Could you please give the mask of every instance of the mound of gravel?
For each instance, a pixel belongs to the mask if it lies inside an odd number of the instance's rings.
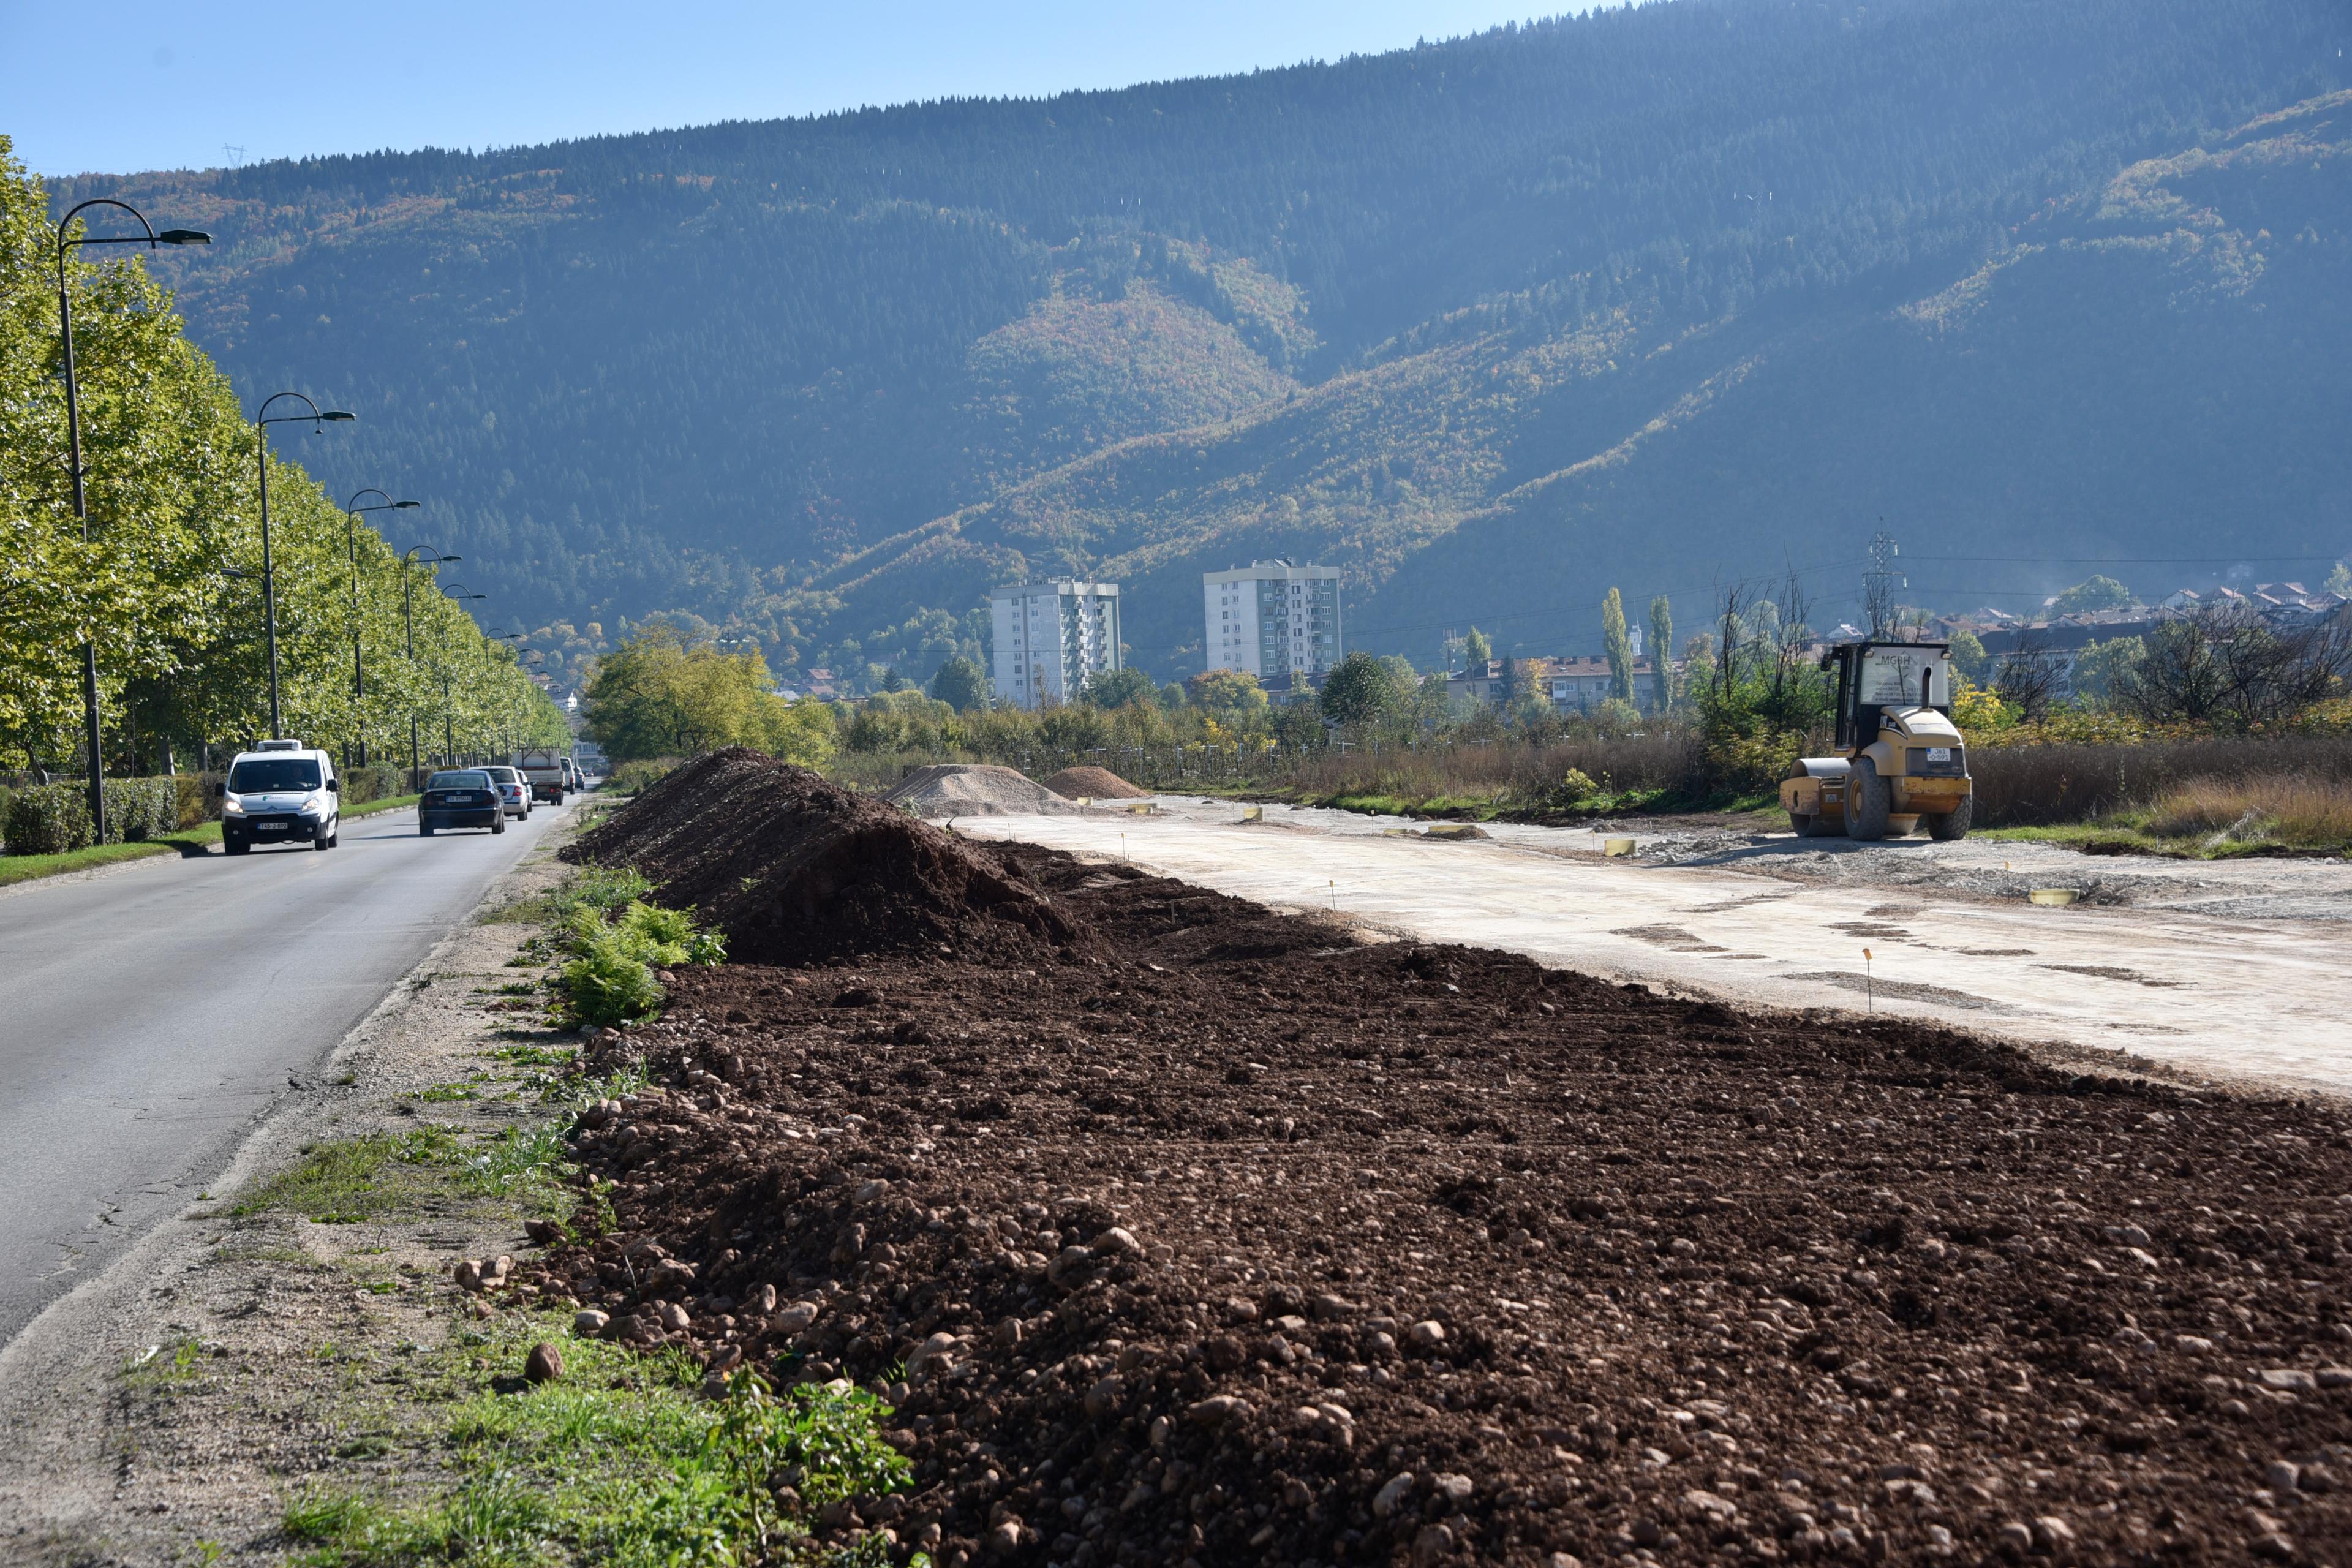
[[[1076,810],[1075,803],[1009,767],[982,764],[931,764],[916,771],[881,798],[926,817],[1039,814]]]
[[[1147,799],[1152,793],[1137,786],[1102,767],[1088,765],[1066,768],[1045,781],[1045,787],[1067,799]]]
[[[694,909],[727,933],[732,958],[755,963],[808,964],[878,952],[938,953],[943,947],[969,956],[1034,956],[1078,940],[1078,930],[1044,894],[1006,875],[987,854],[873,798],[835,786],[817,773],[737,747],[699,759],[667,775],[564,853],[566,858],[632,867],[656,882],[660,902]]]

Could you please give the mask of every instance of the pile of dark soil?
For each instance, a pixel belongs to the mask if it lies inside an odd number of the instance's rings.
[[[1069,799],[1130,799],[1148,798],[1151,793],[1130,784],[1107,769],[1098,766],[1087,765],[1065,768],[1045,781],[1045,786],[1055,794]]]
[[[1492,951],[1352,943],[1330,929],[1121,868],[1013,849],[1006,864],[1100,936],[1102,958],[1017,967],[870,956],[852,973],[736,966],[681,978],[664,1022],[598,1042],[602,1063],[642,1056],[657,1083],[580,1142],[586,1169],[617,1182],[614,1236],[545,1255],[527,1277],[614,1315],[613,1331],[794,1377],[887,1381],[918,1490],[828,1516],[836,1531],[886,1528],[946,1563],[1366,1563],[1853,1561],[2239,1562],[2258,1554],[2336,1561],[2352,1544],[2347,1215],[2352,1146],[2341,1108],[2053,1072],[2007,1047],[1906,1023],[1743,1014],[1552,972]]]
[[[699,758],[665,777],[564,852],[569,859],[631,867],[656,882],[662,903],[695,910],[727,933],[732,956],[754,963],[812,963],[871,953],[946,951],[1003,958],[1047,957],[1079,933],[1037,889],[1003,874],[992,854],[922,823],[905,812],[750,749],[735,748]]]

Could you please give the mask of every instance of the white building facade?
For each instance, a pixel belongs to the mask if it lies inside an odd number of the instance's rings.
[[[1342,656],[1339,568],[1311,564],[1298,565],[1278,559],[1203,575],[1205,628],[1204,662],[1208,669],[1228,668],[1255,675],[1264,683],[1297,677],[1322,678],[1339,663]]]
[[[992,679],[997,698],[1026,709],[1076,700],[1088,677],[1121,668],[1118,584],[1065,579],[1002,587],[992,590]]]

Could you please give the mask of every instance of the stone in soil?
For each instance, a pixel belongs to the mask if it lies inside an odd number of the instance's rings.
[[[1010,847],[992,873],[1085,936],[1034,963],[950,961],[904,946],[856,958],[867,1005],[832,1006],[843,981],[745,963],[680,976],[662,1021],[599,1041],[600,1065],[641,1058],[656,1081],[578,1140],[584,1171],[615,1182],[619,1232],[535,1257],[523,1274],[635,1323],[659,1310],[625,1254],[648,1243],[696,1270],[662,1305],[687,1321],[658,1338],[789,1378],[877,1380],[919,1359],[888,1418],[917,1474],[898,1537],[938,1529],[941,1563],[980,1563],[992,1550],[1067,1563],[1371,1563],[1811,1557],[1975,1562],[2002,1552],[2099,1562],[2344,1556],[2352,1506],[2330,1483],[2347,1462],[2347,1123],[2335,1105],[2053,1070],[2008,1046],[1907,1023],[1738,1012],[1542,969],[1510,954],[1413,944],[1361,945],[1310,917],[1284,917],[1128,868]]]

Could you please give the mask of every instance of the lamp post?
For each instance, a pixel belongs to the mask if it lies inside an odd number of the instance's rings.
[[[412,500],[395,500],[382,489],[369,489],[357,492],[346,505],[348,549],[352,580],[351,606],[354,667],[353,693],[358,765],[366,766],[366,740],[360,708],[364,697],[358,561],[356,544],[356,528],[360,514],[383,510],[416,509],[421,503]],[[379,504],[362,507],[357,503],[369,494],[382,498]]]
[[[454,720],[445,643],[442,677],[444,685],[445,756],[454,766]],[[465,584],[454,583],[441,587],[442,596],[457,603],[483,601],[486,595],[465,591]]]
[[[211,235],[198,230],[169,229],[158,234],[138,210],[123,201],[101,197],[84,201],[68,211],[58,224],[56,266],[64,377],[68,421],[70,490],[73,509],[85,546],[89,542],[89,525],[79,426],[78,383],[69,290],[66,274],[67,250],[80,245],[146,244],[152,249],[160,245],[209,245]],[[87,629],[81,649],[89,811],[96,842],[104,844],[106,837],[94,626]],[[116,237],[70,236],[74,218],[92,206],[110,206],[130,214],[142,226],[141,235]]]
[[[415,661],[412,589],[413,578],[407,569],[421,557],[429,557],[436,568],[440,563],[461,561],[463,557],[440,552],[435,547],[420,544],[412,547],[402,554],[405,658],[413,668]],[[420,738],[417,716],[412,705],[410,772],[412,788],[419,787],[420,775]]]
[[[268,675],[271,737],[282,735],[278,664],[274,607],[274,570],[268,506],[267,427],[277,423],[310,422],[316,429],[325,422],[350,422],[356,416],[341,410],[320,411],[312,400],[299,392],[279,392],[265,401],[256,415],[257,454],[263,552],[263,584],[268,659]],[[272,417],[268,411],[278,400],[289,398],[299,400],[310,412]]]

